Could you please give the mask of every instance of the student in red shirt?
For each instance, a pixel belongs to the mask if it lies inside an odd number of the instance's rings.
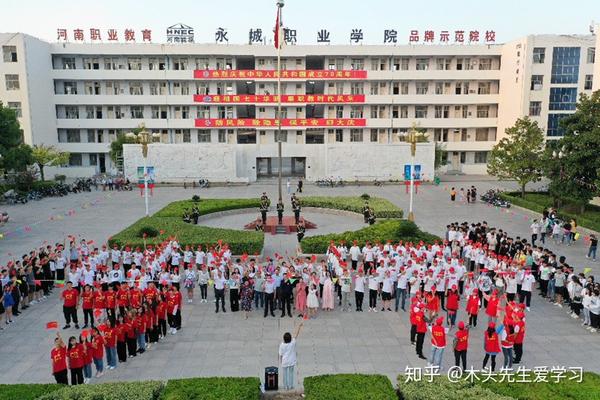
[[[89,285],[85,285],[82,295],[81,294],[82,300],[82,306],[84,317],[84,323],[83,330],[89,326],[93,327],[94,325],[93,307],[94,299],[94,288]]]
[[[129,292],[126,285],[122,284],[121,283],[118,287],[117,294],[117,306],[119,307],[120,315],[125,317],[126,313],[126,309],[129,305]]]
[[[142,301],[142,293],[140,289],[134,286],[130,288],[129,293],[130,302],[130,306],[136,310],[141,307]]]
[[[92,339],[91,344],[93,361],[95,365],[96,371],[96,378],[101,377],[104,373],[104,365],[103,361],[104,355],[104,346],[105,342],[98,328],[94,327],[92,331]]]
[[[78,343],[75,336],[71,336],[69,339],[69,343],[67,351],[67,357],[69,362],[69,366],[71,373],[71,385],[76,385],[84,383],[83,373],[84,357],[85,352],[82,344]]]
[[[106,297],[105,292],[104,292],[102,287],[97,287],[99,288],[95,291],[94,300],[94,311],[99,310],[103,312],[106,308]]]
[[[513,363],[518,364],[521,360],[523,352],[523,344],[526,330],[525,319],[525,314],[521,311],[517,311],[519,312],[513,313],[514,329],[515,333],[514,348],[515,355]]]
[[[61,298],[63,299],[63,311],[65,318],[66,324],[62,329],[69,329],[70,325],[72,319],[75,324],[75,328],[80,330],[78,323],[77,312],[78,300],[79,292],[72,287],[72,282],[68,281],[66,288],[61,294]]]
[[[148,286],[143,292],[143,296],[145,300],[145,302],[150,308],[154,310],[156,306],[156,299],[159,294],[153,282],[149,282]]]
[[[83,337],[83,333],[79,338],[79,341],[84,351],[84,365],[83,367],[84,383],[88,384],[92,377],[93,352],[92,344],[90,335],[87,336],[87,339]]]
[[[416,343],[416,352],[420,359],[427,359],[423,354],[423,346],[425,333],[427,332],[427,325],[425,320],[425,316],[423,311],[424,305],[420,303],[414,308],[414,316],[416,327],[417,336]]]
[[[118,359],[120,363],[126,362],[127,358],[126,335],[127,328],[122,315],[118,317],[117,323],[115,328],[117,340],[117,351]]]
[[[165,337],[167,332],[167,320],[166,322],[167,316],[166,317],[167,309],[167,304],[163,300],[162,296],[158,296],[157,299],[156,316],[158,324],[158,335],[159,339]]]
[[[105,293],[106,301],[106,308],[107,314],[109,321],[114,324],[116,317],[117,296],[117,292],[115,292],[113,286],[109,286]]]
[[[57,384],[61,384],[68,385],[68,379],[67,356],[67,349],[62,339],[58,333],[54,341],[55,347],[51,351],[52,368],[52,372]]]
[[[451,329],[455,326],[456,320],[457,311],[459,307],[459,297],[457,285],[453,285],[451,289],[447,293],[446,305],[447,317],[447,321]]]
[[[461,359],[462,361],[463,371],[466,370],[466,358],[468,347],[469,330],[468,327],[465,327],[465,323],[461,320],[458,324],[458,329],[455,334],[454,347],[455,362],[455,366],[459,366]]]
[[[468,297],[466,307],[466,312],[469,316],[469,327],[477,327],[477,318],[480,306],[480,301],[477,289],[473,289],[472,294]]]
[[[167,317],[169,321],[170,331],[171,334],[176,334],[177,330],[181,329],[181,308],[182,298],[181,294],[176,286],[171,286],[171,287],[167,295]]]
[[[156,342],[154,334],[155,330],[154,317],[154,313],[148,304],[143,305],[145,321],[146,333],[145,337],[148,350],[151,346],[151,342],[152,343]]]
[[[118,332],[115,326],[116,321],[110,321],[107,327],[104,332],[105,348],[106,355],[107,361],[107,369],[111,370],[115,369],[117,365],[117,336]]]
[[[126,337],[127,346],[129,355],[130,358],[136,356],[137,352],[137,346],[135,329],[134,320],[135,315],[135,311],[130,311],[128,314],[127,319],[125,323]]]
[[[503,324],[496,330],[496,325],[493,321],[488,324],[488,329],[484,333],[484,350],[486,354],[483,361],[483,369],[485,369],[488,361],[491,357],[491,370],[495,371],[496,362],[496,358],[497,354],[501,352],[500,343],[498,334],[503,328]]]
[[[145,316],[142,309],[140,308],[138,313],[134,320],[136,337],[137,337],[138,352],[141,354],[145,353],[146,348],[145,333],[146,335],[145,320]]]

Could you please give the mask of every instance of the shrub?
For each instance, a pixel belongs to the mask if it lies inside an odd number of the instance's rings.
[[[198,195],[194,195],[193,197],[192,195],[192,201],[194,202],[198,202],[200,201],[200,197]]]
[[[310,196],[301,198],[301,204],[305,207],[316,207],[348,211],[362,214],[362,212],[365,201],[362,197],[311,197]],[[377,218],[402,218],[404,211],[386,199],[369,196],[369,204],[373,209]]]
[[[337,243],[343,240],[347,243],[351,243],[355,239],[361,247],[367,241],[374,243],[379,242],[384,243],[388,240],[395,242],[402,240],[406,242],[410,242],[417,243],[422,240],[423,242],[432,243],[436,240],[441,241],[439,237],[422,231],[412,222],[405,220],[392,219],[379,222],[356,231],[349,231],[342,233],[312,236],[304,238],[301,243],[303,253],[311,254],[320,254],[325,253],[331,240]]]
[[[60,174],[56,174],[54,177],[54,178],[57,182],[64,183],[64,182],[66,179],[66,175]]]
[[[0,385],[0,400],[12,400],[16,399],[23,400],[33,400],[44,394],[50,393],[65,387],[66,386],[55,384],[14,384],[10,385]]]
[[[359,197],[362,199],[366,201],[370,199],[371,198],[369,194],[365,193],[364,193]]]
[[[398,378],[398,395],[401,400],[435,400],[439,399],[450,400],[513,400],[513,398],[498,394],[482,387],[477,386],[470,382],[465,381],[451,382],[446,378],[442,376],[434,378],[433,382],[429,382],[427,378],[424,378],[420,381],[405,382],[405,377],[401,374]]]
[[[390,381],[386,376],[380,375],[350,374],[338,374],[336,375],[327,375],[307,377],[304,380],[304,392],[307,400],[392,400],[396,400],[397,397]]]
[[[157,400],[164,385],[160,382],[152,381],[144,381],[140,382],[126,382],[108,383],[89,385],[80,385],[64,388],[42,396],[37,399],[42,400],[153,400]]]
[[[160,398],[162,400],[256,400],[260,399],[260,379],[251,377],[243,378],[224,377],[226,378],[199,378],[172,380],[168,382]]]
[[[145,234],[147,238],[151,238],[155,237],[159,235],[159,231],[153,227],[147,226],[143,226],[138,232],[138,237],[144,238]]]
[[[202,199],[198,204],[193,200],[186,200],[173,202],[169,204],[155,214],[154,217],[176,217],[181,218],[185,209],[191,210],[192,206],[199,206],[200,214],[202,215],[229,210],[249,208],[256,208],[257,214],[260,203],[258,198],[251,198],[249,199]]]

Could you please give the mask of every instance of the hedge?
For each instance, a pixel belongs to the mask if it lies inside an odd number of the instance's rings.
[[[81,385],[66,387],[48,394],[39,397],[38,400],[157,400],[163,388],[163,383],[155,381],[143,381],[141,382],[124,382],[108,383],[89,385]]]
[[[440,237],[421,231],[414,223],[407,220],[392,219],[379,222],[356,231],[346,231],[348,232],[312,236],[304,238],[301,243],[302,252],[308,254],[320,254],[325,253],[331,240],[337,243],[343,240],[347,243],[351,243],[355,239],[361,247],[367,241],[374,243],[379,242],[384,243],[388,240],[395,242],[400,241],[417,243],[421,241],[428,243],[432,243],[436,240],[441,241]]]
[[[380,375],[352,374],[338,374],[334,375],[326,375],[307,377],[303,380],[304,392],[306,400],[397,400],[397,396],[390,381],[386,376]]]
[[[191,210],[195,206],[199,206],[200,214],[202,215],[229,210],[248,208],[256,208],[257,214],[260,203],[259,199],[252,198],[248,199],[202,199],[202,197],[198,203],[191,200],[176,201],[169,204],[153,215],[156,217],[177,217],[181,218],[185,209]]]
[[[22,400],[33,400],[44,394],[51,393],[65,387],[63,385],[53,384],[2,384],[0,387],[0,400],[13,400],[17,399]]]
[[[575,380],[562,379],[559,383],[553,383],[550,373],[548,377],[550,382],[526,383],[518,383],[520,382],[508,383],[504,382],[500,383],[491,382],[481,383],[477,383],[482,387],[497,393],[521,400],[535,400],[558,399],[580,400],[595,399],[600,399],[600,375],[586,371],[583,376],[583,380],[579,383]],[[572,376],[567,372],[566,377]],[[535,377],[532,375],[531,380]]]
[[[146,227],[151,227],[159,230],[159,236],[146,238],[146,243],[155,245],[164,242],[171,236],[176,236],[177,241],[183,246],[188,245],[195,247],[200,244],[204,246],[215,246],[219,240],[228,243],[233,254],[250,254],[261,253],[264,240],[264,232],[246,231],[208,227],[186,223],[179,217],[158,217],[153,216],[140,219],[130,226],[110,238],[108,242],[111,248],[115,243],[120,246],[143,247],[144,241],[139,232]]]
[[[349,211],[362,214],[364,203],[365,205],[365,200],[359,196],[354,197],[301,197],[300,199],[302,207],[316,207]],[[404,211],[386,199],[375,197],[371,197],[368,201],[370,205],[373,209],[377,218],[403,218],[403,212]]]
[[[553,206],[553,199],[547,192],[527,192],[524,199],[520,196],[520,192],[507,192],[500,194],[500,197],[511,202],[515,205],[521,207],[540,213]],[[586,205],[586,210],[583,214],[579,214],[565,210],[565,208],[576,207],[572,204],[567,203],[564,208],[558,210],[558,215],[561,219],[568,220],[575,219],[578,225],[595,231],[600,232],[600,207],[590,204]]]
[[[436,400],[440,399],[449,400],[514,400],[513,397],[501,395],[483,387],[477,386],[470,382],[465,381],[451,382],[444,376],[434,377],[433,382],[429,382],[428,378],[424,377],[419,381],[405,382],[405,375],[398,375],[398,397],[402,400]]]
[[[227,378],[199,378],[172,380],[168,382],[160,398],[162,400],[257,400],[261,398],[260,385],[260,379],[251,377],[245,378]]]

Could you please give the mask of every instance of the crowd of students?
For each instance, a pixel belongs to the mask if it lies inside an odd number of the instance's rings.
[[[426,358],[423,349],[426,335],[431,334],[431,353],[427,362],[441,367],[443,354],[448,345],[448,335],[453,331],[452,347],[456,364],[466,368],[469,337],[477,326],[480,311],[485,314],[484,346],[486,354],[481,366],[496,369],[496,355],[503,353],[505,369],[521,361],[526,330],[526,314],[532,307],[532,294],[538,282],[541,295],[549,298],[559,306],[568,303],[574,317],[581,315],[591,331],[596,332],[600,322],[600,288],[593,277],[575,273],[564,257],[558,257],[549,250],[482,223],[449,224],[443,241],[430,244],[393,242],[357,244],[331,243],[324,257],[299,258],[276,254],[263,261],[245,255],[234,259],[226,243],[209,248],[180,246],[175,237],[159,245],[142,248],[96,246],[91,242],[70,237],[64,242],[38,249],[2,268],[3,304],[8,324],[14,313],[49,296],[55,283],[66,286],[61,293],[66,330],[74,327],[81,330],[65,342],[58,334],[51,355],[54,375],[57,382],[66,384],[69,369],[72,385],[90,381],[93,363],[98,377],[104,373],[104,357],[109,370],[146,351],[153,344],[181,329],[181,312],[185,296],[193,304],[195,288],[200,287],[200,303],[208,303],[208,287],[214,290],[215,312],[227,312],[225,297],[227,291],[230,312],[244,311],[247,319],[253,309],[261,309],[264,319],[280,311],[280,317],[316,318],[319,312],[330,312],[338,307],[344,312],[363,312],[363,302],[368,301],[368,312],[405,311],[411,326],[410,339],[419,357]]]

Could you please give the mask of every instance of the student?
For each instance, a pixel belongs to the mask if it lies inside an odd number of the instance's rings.
[[[480,307],[480,301],[478,293],[478,289],[474,288],[471,294],[468,298],[466,306],[466,311],[469,316],[469,327],[477,327],[477,320],[478,314]]]
[[[444,318],[439,316],[436,320],[434,325],[430,325],[428,328],[431,334],[431,353],[429,361],[429,365],[440,368],[441,370],[443,353],[446,345],[446,334],[448,333],[448,329],[443,326]]]
[[[68,385],[68,379],[67,356],[67,349],[58,331],[54,343],[55,345],[50,354],[52,362],[52,372],[57,384],[61,384]]]
[[[69,367],[71,374],[71,385],[84,384],[83,370],[85,351],[82,344],[77,342],[76,336],[70,336],[68,343],[67,356],[69,363]]]
[[[123,363],[127,361],[127,342],[126,344],[127,327],[124,321],[124,317],[121,315],[119,315],[115,328],[116,336],[116,347],[118,359],[119,363]]]
[[[363,312],[362,307],[364,298],[365,284],[367,279],[364,275],[363,265],[358,269],[358,273],[355,277],[354,284],[356,311],[359,312]]]
[[[427,332],[427,325],[425,319],[425,315],[423,311],[424,305],[419,303],[414,307],[414,319],[416,327],[416,353],[420,359],[427,359],[423,354],[423,346],[425,333]]]
[[[75,328],[80,329],[78,324],[77,311],[79,292],[73,286],[72,282],[68,281],[65,290],[61,293],[61,297],[63,300],[63,312],[66,320],[66,324],[62,329],[66,329],[70,328],[71,319],[75,324]]]
[[[294,369],[297,363],[296,348],[296,340],[304,323],[302,321],[297,328],[293,336],[288,332],[284,333],[283,340],[279,347],[279,362],[283,370],[283,382],[284,390],[290,390],[294,389]]]
[[[189,263],[185,272],[184,282],[184,286],[187,291],[188,303],[192,304],[193,300],[193,294],[195,286],[196,280],[196,275],[193,269],[193,264]],[[190,246],[185,246],[188,247]]]
[[[465,323],[463,321],[459,321],[458,325],[458,329],[455,334],[454,345],[455,366],[459,367],[461,360],[462,362],[462,368],[464,372],[466,369],[466,359],[468,347],[469,331],[469,326],[465,327]]]
[[[111,370],[115,369],[117,364],[117,331],[115,328],[115,321],[109,321],[109,323],[104,331],[105,349],[107,361],[107,369]]]
[[[501,351],[499,338],[498,333],[504,329],[503,325],[497,328],[495,322],[489,322],[487,330],[484,333],[484,350],[486,354],[484,358],[483,363],[482,369],[486,369],[487,362],[491,359],[491,371],[495,371],[496,363],[496,357]]]
[[[377,297],[380,289],[379,284],[378,278],[378,274],[375,268],[372,268],[368,279],[369,297],[369,312],[377,312]]]
[[[198,283],[200,288],[201,296],[201,303],[207,303],[207,291],[208,283],[210,276],[205,265],[201,265],[199,269],[198,276]]]
[[[92,338],[91,342],[92,352],[93,361],[96,369],[96,378],[103,376],[104,372],[104,365],[103,361],[104,355],[104,348],[105,342],[98,328],[94,327],[92,330]]]
[[[311,284],[307,298],[308,316],[310,318],[315,318],[316,316],[317,310],[319,306],[318,293],[318,289],[315,283],[311,283]]]
[[[453,285],[451,289],[448,292],[446,304],[447,314],[447,319],[446,317],[447,323],[451,329],[455,326],[457,313],[459,306],[459,295],[457,291],[457,286]]]
[[[182,298],[181,294],[176,286],[172,286],[167,296],[166,303],[167,301],[167,317],[169,321],[170,331],[171,334],[176,334],[179,329],[181,329],[181,318]]]

